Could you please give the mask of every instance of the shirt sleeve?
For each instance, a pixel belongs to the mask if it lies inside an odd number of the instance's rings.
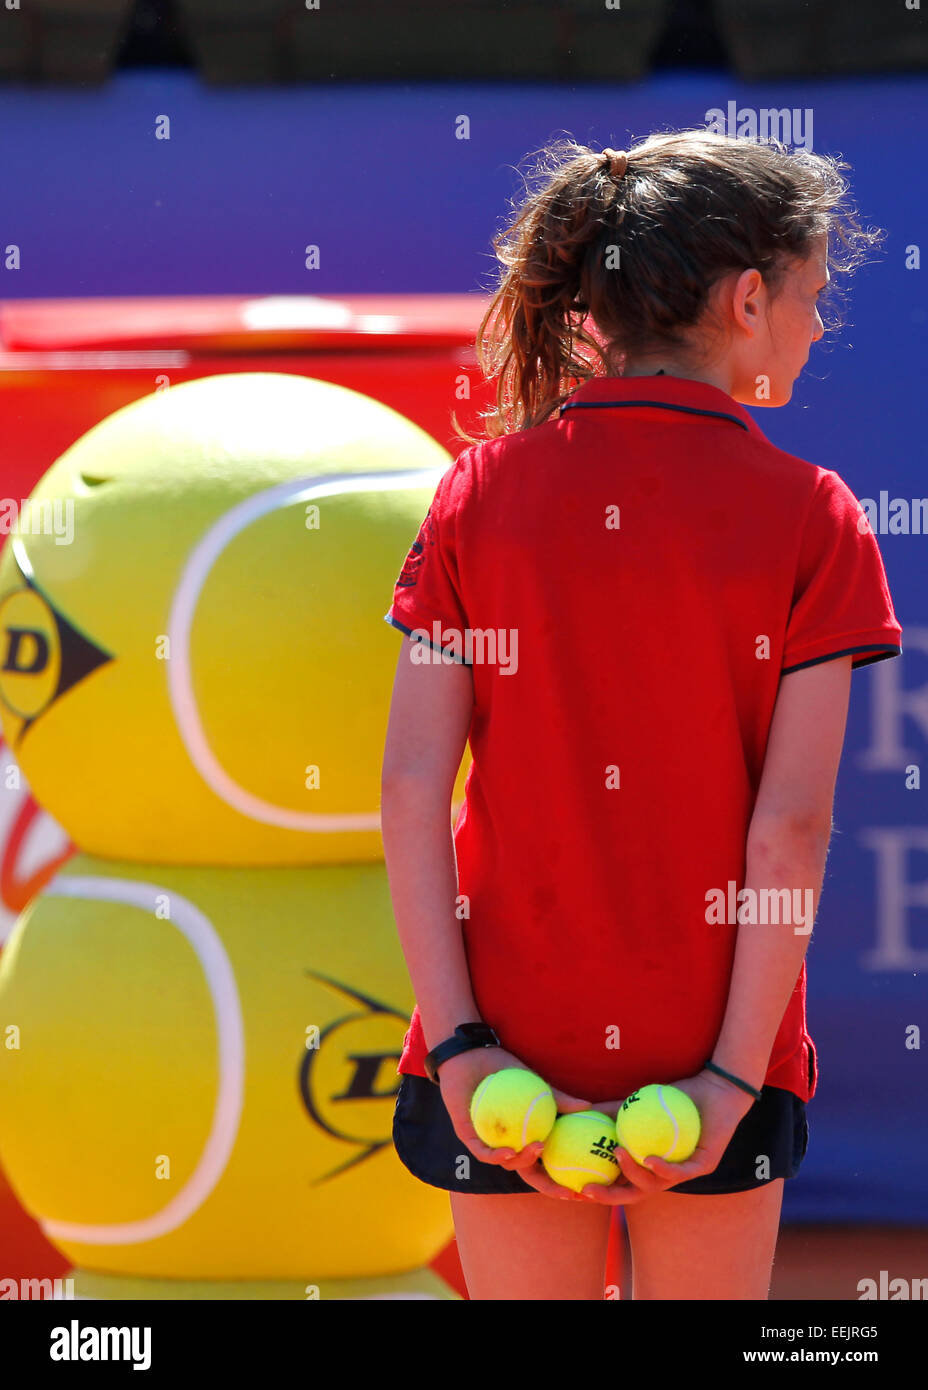
[[[468,462],[472,449],[465,449],[439,481],[432,502],[407,555],[394,588],[393,602],[384,620],[400,631],[445,653],[463,664],[468,624],[460,587],[458,556],[460,512],[470,492]]]
[[[852,669],[901,654],[902,629],[896,617],[878,544],[863,508],[851,490],[834,471],[823,470],[805,524],[785,641],[782,674],[852,653]]]

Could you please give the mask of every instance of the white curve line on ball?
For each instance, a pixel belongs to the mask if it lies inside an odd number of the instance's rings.
[[[172,918],[163,920],[178,928],[193,948],[209,988],[215,1014],[217,1032],[219,1081],[210,1132],[196,1167],[181,1191],[155,1215],[124,1223],[91,1225],[40,1217],[41,1228],[53,1239],[90,1244],[128,1244],[151,1240],[177,1229],[205,1202],[224,1173],[237,1138],[243,1105],[244,1083],[244,1026],[237,986],[229,958],[213,926],[200,909],[176,891],[147,883],[98,877],[58,875],[43,889],[43,896],[59,896],[119,902],[153,912],[157,895],[170,898]]]
[[[189,756],[207,785],[232,808],[258,821],[288,829],[319,832],[380,830],[380,811],[336,814],[311,813],[280,807],[245,790],[221,766],[208,743],[194,695],[189,652],[190,631],[201,589],[214,563],[228,545],[246,526],[282,505],[352,492],[393,490],[418,486],[437,485],[443,469],[437,468],[370,474],[336,474],[288,480],[244,499],[213,524],[191,552],[175,593],[168,625],[170,658],[167,662],[168,689],[176,723]]]
[[[539,1092],[533,1099],[525,1114],[521,1135],[521,1144],[522,1148],[527,1147],[527,1136],[531,1120],[537,1107],[544,1098],[549,1095],[549,1091],[545,1090]]]
[[[663,1154],[658,1156],[664,1159],[676,1148],[679,1138],[679,1127],[676,1117],[671,1109],[665,1102],[663,1087],[658,1086],[658,1102],[671,1124],[673,1131],[673,1138]]]

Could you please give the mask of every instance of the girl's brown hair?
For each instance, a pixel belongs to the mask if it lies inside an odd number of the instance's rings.
[[[698,128],[654,135],[629,149],[626,173],[614,179],[605,155],[565,138],[549,143],[526,178],[527,196],[492,244],[502,268],[491,302],[478,331],[476,357],[486,379],[498,378],[495,407],[482,415],[489,438],[541,423],[560,406],[578,382],[611,370],[618,354],[694,348],[689,331],[703,315],[713,283],[729,271],[756,268],[775,295],[789,261],[809,255],[813,243],[825,237],[830,271],[851,272],[884,234],[861,226],[849,201],[844,161],[771,143],[731,137]],[[454,421],[457,435],[471,442],[477,441]]]

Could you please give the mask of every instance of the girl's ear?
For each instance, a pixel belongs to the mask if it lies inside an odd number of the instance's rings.
[[[735,324],[751,337],[755,335],[763,318],[766,305],[766,287],[759,271],[753,268],[742,271],[735,281],[732,297],[732,313]]]

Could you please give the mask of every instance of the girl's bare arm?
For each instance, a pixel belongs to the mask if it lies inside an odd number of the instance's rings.
[[[466,744],[473,707],[473,686],[470,668],[453,661],[442,662],[438,653],[404,638],[396,670],[382,772],[382,832],[390,887],[397,927],[429,1049],[450,1035],[457,1024],[480,1019],[471,989],[462,935],[462,922],[456,914],[457,872],[451,825],[452,790]],[[428,654],[430,661],[415,660]]]
[[[805,923],[740,924],[726,1011],[712,1060],[759,1088],[763,1085],[774,1040],[802,965],[819,902],[831,830],[835,786],[845,734],[852,667],[850,656],[827,661],[792,672],[782,678],[770,731],[763,772],[747,840],[745,887],[758,895],[764,890],[787,890],[791,903],[809,914]]]

